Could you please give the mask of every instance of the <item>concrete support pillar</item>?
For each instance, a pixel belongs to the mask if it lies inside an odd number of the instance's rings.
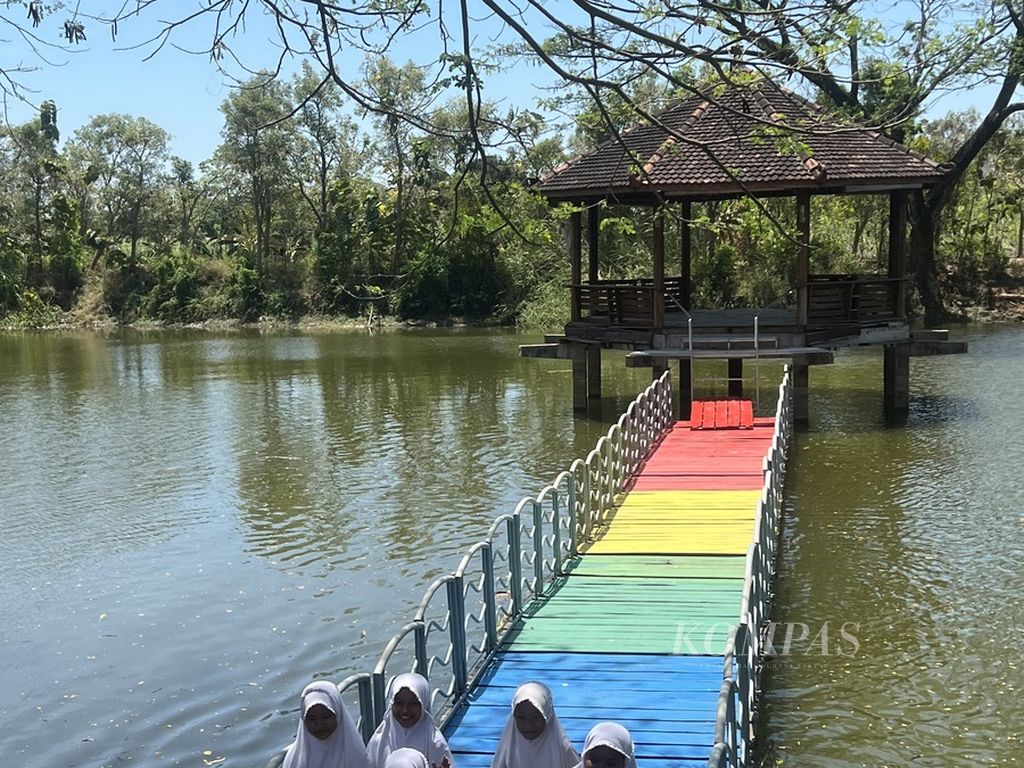
[[[692,400],[692,373],[690,360],[686,359],[681,359],[679,363],[679,382],[677,388],[680,412],[679,415],[681,419],[688,420],[690,415]]]
[[[585,346],[578,344],[573,344],[570,348],[570,358],[572,366],[572,379],[573,409],[578,412],[586,412],[587,406],[588,377],[587,370],[587,352]]]
[[[902,414],[907,412],[909,408],[909,393],[910,361],[909,348],[907,344],[894,344],[884,346],[883,373],[884,411],[887,416]]]
[[[728,392],[729,397],[743,397],[743,363],[742,359],[728,359],[727,364]]]
[[[809,365],[794,365],[792,382],[793,386],[793,402],[794,422],[805,426],[809,420]]]
[[[601,400],[601,348],[595,345],[591,345],[586,348],[587,368],[587,398],[592,402]]]

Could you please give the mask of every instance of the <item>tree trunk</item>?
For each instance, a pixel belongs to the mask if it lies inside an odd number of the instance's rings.
[[[32,256],[26,260],[25,282],[27,287],[37,287],[42,278],[43,246],[42,201],[42,182],[37,180],[34,186],[34,227],[33,236],[34,246]]]
[[[131,230],[130,255],[132,264],[136,264],[137,250],[138,242],[140,238],[140,230],[139,221],[141,216],[140,207],[140,203],[136,202],[132,209],[131,220]]]
[[[910,216],[911,223],[910,242],[910,258],[914,281],[924,316],[925,326],[931,326],[943,323],[948,316],[940,294],[937,278],[936,257],[936,244],[938,233],[938,216],[920,191],[916,191],[911,197]]]
[[[861,244],[864,232],[869,222],[868,216],[864,215],[860,215],[855,225],[852,247],[851,249],[854,256],[858,256],[860,252]]]
[[[1019,208],[1019,216],[1017,238],[1017,259],[1024,258],[1024,206]]]
[[[405,204],[404,171],[404,156],[398,132],[397,125],[393,131],[392,138],[396,159],[396,193],[395,216],[395,244],[393,254],[392,273],[397,276],[401,271],[400,266],[406,262],[405,255]]]

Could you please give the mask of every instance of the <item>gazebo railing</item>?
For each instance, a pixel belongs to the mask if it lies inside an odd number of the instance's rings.
[[[808,324],[817,327],[829,327],[847,324],[859,324],[901,319],[899,298],[905,282],[905,278],[892,278],[882,275],[816,274],[810,276],[807,284],[808,296]]]
[[[581,319],[601,320],[610,324],[652,327],[655,323],[655,286],[652,278],[629,280],[604,280],[572,285],[573,305],[581,308]],[[681,304],[684,288],[683,280],[678,277],[667,277],[664,282],[662,307],[668,307]]]

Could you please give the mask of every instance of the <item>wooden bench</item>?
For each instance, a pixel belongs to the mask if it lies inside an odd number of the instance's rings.
[[[695,430],[724,429],[753,429],[753,403],[749,400],[733,398],[691,402],[690,429]]]

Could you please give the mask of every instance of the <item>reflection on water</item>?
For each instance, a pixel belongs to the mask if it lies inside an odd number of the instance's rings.
[[[1024,373],[1023,332],[1015,328],[972,332],[970,356],[913,360],[911,411],[903,428],[887,428],[878,415],[880,355],[858,354],[831,369],[813,370],[812,432],[799,436],[789,478],[776,621],[818,627],[848,622],[859,643],[856,654],[844,657],[806,649],[776,659],[767,678],[767,736],[787,767],[1018,765],[1021,747],[1019,730],[1006,724],[1024,722],[1016,633],[1024,617],[1019,596],[1024,580],[1020,567],[1024,485],[1018,479],[1024,456],[1024,415],[1016,405],[1016,383]]]
[[[453,566],[491,521],[590,447],[608,424],[573,421],[569,408],[569,369],[566,363],[519,360],[515,345],[527,340],[505,332],[444,330],[369,334],[226,333],[182,332],[0,336],[0,464],[3,468],[0,600],[1,753],[18,766],[195,765],[203,758],[228,757],[231,765],[259,765],[294,734],[295,696],[313,675],[340,677],[369,667],[395,629],[406,621],[429,581]],[[625,376],[619,359],[604,411],[615,415],[646,382],[642,370]]]

